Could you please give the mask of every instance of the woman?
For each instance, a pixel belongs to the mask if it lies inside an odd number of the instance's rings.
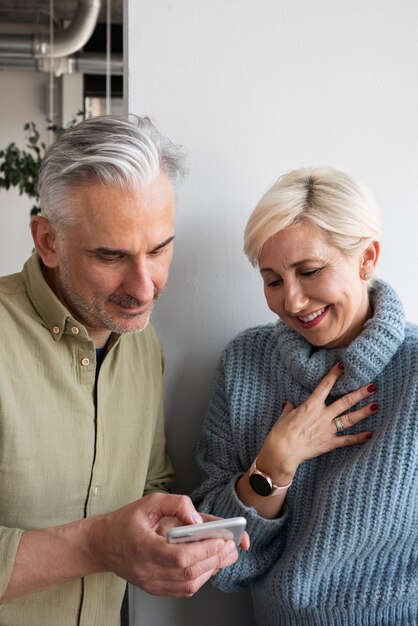
[[[259,267],[268,306],[281,318],[277,323],[247,330],[232,341],[221,357],[213,396],[198,448],[198,461],[207,478],[194,495],[202,511],[225,517],[240,515],[247,517],[251,546],[234,565],[217,574],[215,584],[225,591],[251,586],[257,623],[263,626],[411,626],[418,623],[418,328],[406,322],[402,306],[394,290],[383,281],[372,279],[379,254],[380,227],[377,208],[369,191],[342,172],[323,168],[294,171],[280,178],[262,198],[250,218],[245,233],[245,251],[251,262]]]

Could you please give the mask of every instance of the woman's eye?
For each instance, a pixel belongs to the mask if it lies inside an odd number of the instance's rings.
[[[302,272],[302,276],[307,277],[313,277],[317,275],[318,275],[321,270],[321,268],[318,268],[316,269]]]
[[[266,283],[265,283],[267,287],[274,287],[278,286],[282,284],[282,279],[272,279],[274,280],[266,281]]]

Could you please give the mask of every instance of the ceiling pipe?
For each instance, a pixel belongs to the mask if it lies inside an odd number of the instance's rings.
[[[73,19],[69,26],[64,31],[54,30],[52,48],[51,48],[48,34],[36,35],[0,35],[0,58],[35,58],[39,59],[64,57],[73,54],[82,48],[91,36],[96,25],[102,0],[80,0]]]
[[[35,37],[34,42],[34,57],[43,57],[54,58],[68,56],[80,50],[87,42],[90,38],[96,25],[101,5],[101,0],[79,0],[76,12],[72,21],[68,28],[63,31],[54,32],[53,41],[53,46],[51,47],[49,42],[49,38],[44,35],[40,37]]]
[[[55,70],[55,75],[60,75],[63,73],[83,73],[101,75],[106,75],[106,55],[99,53],[83,53],[81,52],[71,57],[63,58],[56,60],[54,64]],[[0,70],[19,71],[40,71],[41,69],[39,60],[32,57],[0,57]],[[113,54],[110,66],[111,75],[123,76],[123,59],[121,54]],[[42,71],[48,71],[48,64],[46,59],[43,65]]]

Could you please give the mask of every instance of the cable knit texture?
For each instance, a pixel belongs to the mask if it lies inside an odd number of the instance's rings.
[[[251,585],[257,624],[265,626],[417,626],[418,619],[418,326],[406,323],[402,306],[394,290],[380,279],[369,291],[374,314],[361,333],[346,349],[316,349],[282,322],[247,330],[232,341],[221,357],[213,395],[198,447],[197,458],[206,478],[192,496],[201,510],[225,517],[245,515],[252,544],[249,552],[241,554],[236,564],[219,572],[214,581],[219,588],[229,592]],[[284,400],[300,405],[334,364],[342,359],[346,370],[334,387],[329,402],[362,385],[375,382],[378,388],[371,399],[381,405],[378,412],[352,428],[350,432],[372,429],[374,437],[363,445],[342,448],[301,464],[289,490],[281,517],[274,520],[263,519],[253,508],[245,507],[237,497],[234,487],[237,480],[250,466],[281,411]]]

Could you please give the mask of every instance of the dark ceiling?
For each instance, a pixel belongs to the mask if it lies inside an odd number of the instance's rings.
[[[49,21],[50,0],[0,0],[0,22],[3,24],[7,22],[20,24],[25,23],[35,24]],[[72,20],[79,0],[54,0],[53,4],[54,20],[59,23],[65,20]],[[111,21],[115,24],[122,24],[123,20],[123,0],[111,0]],[[107,0],[102,0],[102,4],[98,22],[106,22],[107,6]]]

